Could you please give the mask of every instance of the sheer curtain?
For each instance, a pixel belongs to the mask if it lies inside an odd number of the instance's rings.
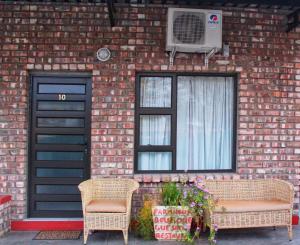
[[[232,77],[212,77],[190,76],[180,76],[178,79],[177,118],[177,170],[194,170],[217,169],[230,169],[232,165],[233,129],[233,114],[234,82]]]
[[[140,145],[155,145],[157,146],[170,145],[171,137],[171,115],[140,115]],[[144,107],[171,108],[171,77],[146,77],[141,79],[140,102],[140,106]],[[138,152],[138,166],[140,170],[167,170],[171,169],[172,161],[172,156],[171,152]]]
[[[140,107],[171,107],[171,78],[169,77],[143,77],[141,78],[140,89]]]

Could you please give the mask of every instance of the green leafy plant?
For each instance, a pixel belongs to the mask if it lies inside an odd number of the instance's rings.
[[[167,183],[163,185],[162,190],[162,205],[167,206],[177,206],[181,205],[181,199],[182,195],[181,191],[177,186],[175,183]]]
[[[154,239],[154,227],[153,223],[152,210],[153,202],[145,198],[145,200],[143,204],[143,206],[140,210],[137,217],[137,224],[136,228],[137,234],[141,237],[146,240],[149,240]]]

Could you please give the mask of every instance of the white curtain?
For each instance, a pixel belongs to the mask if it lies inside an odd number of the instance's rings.
[[[177,118],[177,170],[184,170],[230,169],[232,164],[233,130],[233,116],[234,110],[233,106],[234,90],[234,83],[233,78],[227,77],[212,77],[190,76],[182,76],[178,78]]]
[[[140,115],[140,145],[170,145],[171,137],[171,115]],[[171,107],[171,77],[146,77],[141,79],[140,107],[154,107],[167,108]],[[169,152],[138,152],[138,165],[140,170],[170,170],[172,163],[172,154]]]
[[[141,115],[140,118],[140,145],[170,145],[171,137],[171,116],[169,115]]]
[[[140,89],[140,106],[143,107],[171,107],[171,78],[169,77],[143,77],[141,78]]]
[[[171,170],[172,160],[172,153],[170,152],[139,152],[138,154],[139,170]]]

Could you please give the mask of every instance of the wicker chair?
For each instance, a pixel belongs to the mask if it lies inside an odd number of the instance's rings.
[[[289,239],[292,240],[292,215],[294,199],[294,190],[292,185],[286,181],[274,179],[263,179],[259,180],[206,180],[206,187],[210,192],[218,200],[214,211],[205,215],[206,221],[209,225],[216,224],[219,229],[261,227],[268,227],[284,226],[288,228]]]
[[[84,222],[84,243],[86,245],[89,231],[94,230],[122,230],[124,239],[126,245],[128,242],[128,229],[130,221],[131,209],[131,201],[133,192],[138,189],[139,185],[136,181],[129,179],[105,178],[101,179],[92,179],[82,182],[78,187],[81,192],[83,212]]]

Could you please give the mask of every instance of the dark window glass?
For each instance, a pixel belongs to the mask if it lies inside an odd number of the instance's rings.
[[[81,127],[79,128],[84,127],[84,119],[80,118],[38,118],[38,123],[37,121],[38,127]]]
[[[40,144],[84,144],[84,136],[82,135],[37,135],[37,143]]]
[[[84,103],[85,102],[79,102],[61,101],[39,101],[38,104],[38,110],[44,110],[63,111],[84,111],[85,108]]]
[[[63,169],[45,168],[37,168],[36,173],[37,177],[48,177],[63,178],[67,177],[68,178],[83,178],[83,169]]]
[[[36,193],[39,194],[79,194],[79,190],[77,186],[78,185],[37,185],[36,188]]]
[[[38,151],[37,154],[37,160],[83,160],[84,156],[84,153],[82,152],[52,152]]]
[[[85,94],[85,85],[75,85],[57,84],[39,84],[38,87],[38,93],[57,94],[55,93],[68,94]]]
[[[81,202],[36,202],[36,210],[41,211],[45,210],[54,211],[58,210],[71,211],[77,211],[82,210],[82,207]]]

